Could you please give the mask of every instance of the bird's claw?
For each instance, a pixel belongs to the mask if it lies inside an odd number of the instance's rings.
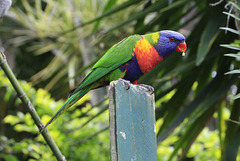
[[[130,89],[131,82],[127,80],[119,78],[118,81],[122,81],[125,85],[125,89],[128,90]]]
[[[139,84],[139,86],[141,86],[145,88],[149,91],[151,95],[154,93],[154,88],[151,86],[143,84]]]

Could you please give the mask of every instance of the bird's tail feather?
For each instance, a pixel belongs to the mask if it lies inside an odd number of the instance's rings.
[[[89,91],[91,90],[91,86],[90,86],[88,87],[87,87],[78,92],[77,92],[70,96],[70,97],[64,104],[57,112],[47,123],[43,129],[42,128],[41,132],[50,124],[55,120],[70,107],[80,99]]]

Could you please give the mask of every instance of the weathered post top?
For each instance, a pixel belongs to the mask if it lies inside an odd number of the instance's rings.
[[[155,117],[155,111],[154,94],[151,94],[143,87],[135,85],[131,85],[130,89],[126,90],[124,82],[120,81],[114,81],[110,83],[109,92],[109,104],[110,126],[111,157],[111,161],[157,161],[157,151]]]

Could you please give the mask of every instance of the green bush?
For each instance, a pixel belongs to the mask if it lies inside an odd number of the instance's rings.
[[[108,125],[108,113],[105,112],[92,121],[80,130],[74,130],[97,113],[102,110],[99,108],[90,109],[92,108],[88,102],[90,97],[88,94],[82,100],[77,103],[77,107],[72,109],[68,112],[60,119],[48,127],[48,130],[67,159],[72,161],[79,160],[103,160],[101,161],[109,160],[110,153],[109,148],[110,144],[108,131],[104,131],[91,139],[80,142],[84,139],[100,130],[104,127]],[[2,135],[0,137],[1,148],[0,149],[0,158],[9,161],[20,160],[18,161],[29,160],[37,160],[41,161],[48,160],[55,160],[55,156],[53,156],[52,152],[46,144],[39,132],[37,127],[34,123],[29,113],[22,109],[19,99],[15,99],[15,102],[10,103],[15,105],[11,113],[5,114],[2,127],[8,129],[6,134],[1,130]],[[55,101],[46,90],[42,89],[35,90],[30,83],[21,80],[20,83],[26,93],[29,97],[41,118],[42,122],[46,123],[56,111],[59,108],[63,105],[63,100]],[[3,112],[4,104],[8,104],[12,97],[16,97],[15,91],[12,88],[10,83],[4,75],[2,69],[0,72],[0,93],[4,96],[4,100],[1,103],[1,113]]]

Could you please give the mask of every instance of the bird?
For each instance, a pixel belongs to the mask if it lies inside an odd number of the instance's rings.
[[[149,72],[163,60],[169,55],[177,51],[182,52],[184,56],[187,48],[184,36],[176,31],[167,30],[163,30],[158,32],[142,35],[135,34],[124,39],[112,47],[102,56],[85,76],[79,85],[74,90],[70,91],[70,96],[64,104],[56,113],[47,123],[44,128],[44,129],[75,103],[91,90],[101,87],[109,85],[110,82],[116,80],[125,81],[123,82],[127,84],[131,83],[137,85],[138,85],[138,79],[145,74]],[[142,84],[140,85],[146,88],[153,93],[154,91],[153,87],[146,85]]]

